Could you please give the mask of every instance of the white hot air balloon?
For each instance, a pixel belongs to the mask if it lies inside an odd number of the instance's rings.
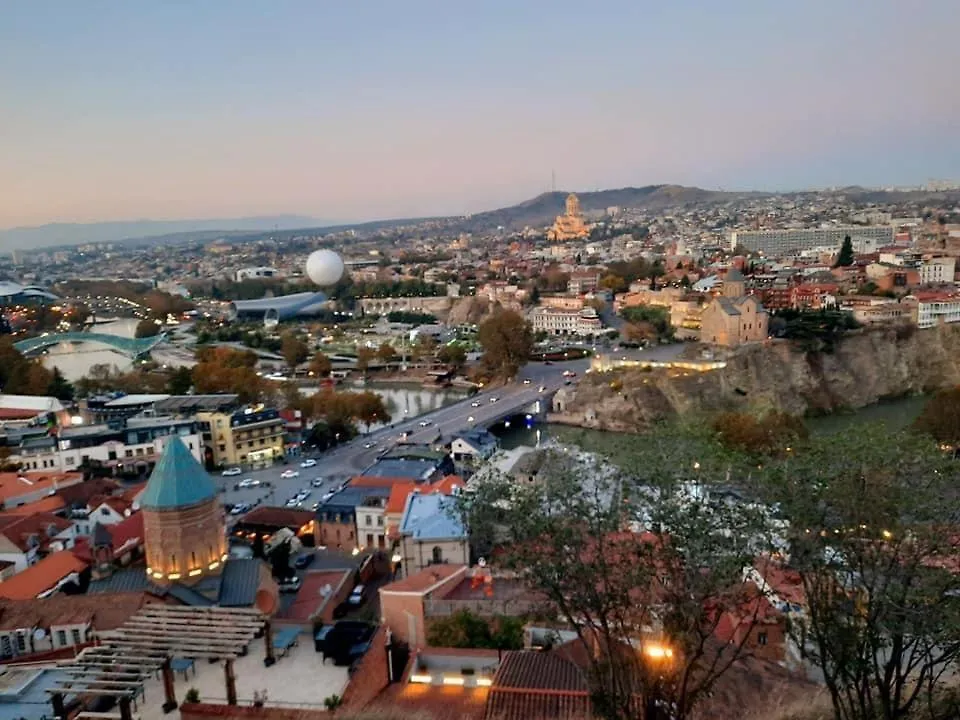
[[[340,280],[344,272],[344,263],[340,256],[331,250],[322,249],[313,252],[308,258],[306,264],[306,272],[309,278],[317,285],[323,287],[332,286]]]

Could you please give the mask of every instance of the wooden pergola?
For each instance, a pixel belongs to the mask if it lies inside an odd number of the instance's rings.
[[[107,715],[116,720],[133,720],[131,705],[142,692],[145,681],[159,670],[162,675],[165,696],[164,711],[169,712],[177,707],[172,662],[173,658],[223,660],[224,666],[227,704],[237,705],[236,680],[234,670],[234,660],[244,653],[252,640],[263,632],[266,646],[265,665],[275,663],[270,620],[258,610],[242,608],[193,607],[154,604],[146,606],[116,630],[98,633],[98,644],[83,650],[73,659],[59,666],[68,676],[46,691],[51,695],[54,716],[66,720],[64,698],[68,695],[107,696],[116,698],[120,713]]]

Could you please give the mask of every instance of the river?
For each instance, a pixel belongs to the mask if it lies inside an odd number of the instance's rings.
[[[467,395],[462,391],[451,389],[426,389],[417,384],[405,385],[379,385],[371,383],[361,387],[341,386],[339,390],[356,391],[371,391],[382,397],[386,407],[395,422],[421,415],[462,400]],[[308,396],[317,392],[318,388],[300,388],[301,393]],[[373,424],[370,429],[375,430],[383,425]]]
[[[58,367],[67,380],[73,382],[89,374],[90,368],[95,365],[102,364],[115,367],[123,373],[133,368],[133,360],[122,353],[112,350],[101,345],[81,343],[63,343],[52,347],[41,358],[45,367],[49,368]],[[116,335],[128,338],[134,338],[137,319],[122,319],[116,321],[95,326],[95,332]]]
[[[892,431],[898,431],[910,425],[920,413],[928,400],[928,396],[911,396],[876,404],[853,411],[805,418],[805,422],[811,434],[833,434],[854,425],[866,423],[883,423]],[[545,424],[527,428],[520,425],[498,431],[503,449],[509,449],[523,445],[536,446],[538,439],[541,443],[550,438],[566,439],[581,438],[588,443],[594,435],[608,434],[601,431],[577,428],[566,426]]]

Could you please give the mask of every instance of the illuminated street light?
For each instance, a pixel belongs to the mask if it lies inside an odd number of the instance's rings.
[[[657,643],[644,644],[643,651],[646,656],[654,660],[658,660],[671,659],[673,656],[673,650],[668,646]]]

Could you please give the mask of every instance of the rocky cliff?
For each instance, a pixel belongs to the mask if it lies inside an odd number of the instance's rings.
[[[677,414],[731,410],[750,412],[777,409],[796,414],[817,414],[859,408],[886,399],[960,385],[960,324],[924,330],[884,327],[861,329],[844,337],[832,353],[806,353],[788,340],[742,348],[730,354],[724,369],[709,371],[619,369],[608,373],[589,374],[574,388],[565,389],[555,398],[556,421],[588,427],[626,431],[637,430],[654,421]]]

